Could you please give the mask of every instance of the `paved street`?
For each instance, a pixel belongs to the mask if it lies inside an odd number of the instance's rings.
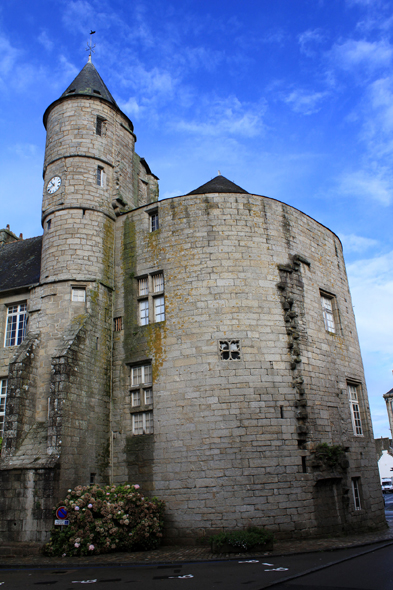
[[[104,590],[138,586],[148,590],[176,590],[180,587],[192,590],[210,590],[222,588],[226,590],[237,590],[245,586],[251,590],[261,590],[272,586],[279,590],[308,590],[325,588],[340,590],[390,590],[393,586],[393,544],[384,542],[372,546],[268,558],[251,559],[221,560],[200,563],[162,564],[146,565],[87,567],[68,569],[40,568],[16,570],[4,569],[0,572],[0,581],[5,589],[25,590],[39,586],[56,586],[58,590],[76,589],[82,584],[98,584],[99,588]],[[281,580],[285,583],[277,585]]]

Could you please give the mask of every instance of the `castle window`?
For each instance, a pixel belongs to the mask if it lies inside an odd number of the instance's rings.
[[[360,485],[360,478],[358,477],[354,477],[356,478],[352,478],[352,488],[354,503],[355,510],[361,510],[361,506]]]
[[[96,121],[96,135],[97,135],[101,136],[105,134],[105,126],[106,120],[103,118],[99,116],[97,116]]]
[[[97,166],[97,175],[96,173],[97,179],[97,185],[103,187],[105,186],[105,172],[103,167],[101,166]]]
[[[154,211],[149,212],[150,222],[150,232],[153,232],[159,229],[159,223],[158,210],[154,210]]]
[[[71,298],[73,302],[85,302],[86,298],[86,292],[85,288],[76,288],[72,287],[72,293]]]
[[[336,333],[335,309],[336,307],[335,297],[326,293],[321,291],[321,301],[324,323],[326,331],[330,333]]]
[[[149,303],[148,299],[144,299],[139,301],[139,323],[141,326],[150,324],[149,323]]]
[[[162,272],[153,274],[138,279],[138,292],[139,320],[139,325],[146,325],[153,321],[154,322],[161,322],[165,320],[165,308],[164,285],[164,276]]]
[[[7,379],[1,379],[0,382],[0,438],[3,438],[4,434],[4,430],[5,412],[6,408],[7,388],[8,383]]]
[[[219,348],[221,359],[225,361],[229,360],[233,361],[234,360],[241,360],[240,351],[240,340],[223,340],[219,342]]]
[[[51,227],[51,220],[48,220],[47,223],[47,230],[49,231]]]
[[[114,318],[114,331],[117,332],[121,331],[123,328],[123,326],[122,317],[118,317]]]
[[[363,433],[361,417],[359,400],[360,394],[360,385],[348,384],[348,391],[353,431],[356,436],[363,436]]]
[[[7,318],[5,338],[5,345],[6,347],[18,345],[24,340],[26,332],[27,314],[27,301],[22,303],[8,306],[7,311]]]
[[[130,378],[131,376],[131,404],[132,426],[132,431],[134,435],[147,434],[153,433],[153,413],[152,409],[153,403],[152,374],[152,369],[150,364],[131,367]]]

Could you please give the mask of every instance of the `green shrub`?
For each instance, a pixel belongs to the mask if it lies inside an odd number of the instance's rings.
[[[239,531],[231,531],[219,533],[210,537],[210,542],[215,544],[216,547],[219,548],[226,544],[238,549],[247,551],[257,545],[261,545],[273,541],[274,536],[273,533],[263,528],[254,527],[250,527],[245,530]]]
[[[54,517],[58,507],[64,505],[69,510],[68,519],[70,524],[64,527],[54,526],[51,532],[51,538],[49,543],[45,545],[44,550],[45,555],[58,555],[77,556],[81,555],[105,553],[113,551],[129,551],[154,549],[159,545],[162,535],[164,503],[156,498],[150,500],[142,496],[137,485],[124,484],[116,486],[78,486],[73,490],[68,490],[68,494],[64,501],[58,503],[54,510]]]
[[[343,459],[345,459],[345,450],[343,446],[337,445],[330,446],[326,443],[321,443],[316,446],[315,453],[315,459],[323,463],[329,468],[341,467]]]

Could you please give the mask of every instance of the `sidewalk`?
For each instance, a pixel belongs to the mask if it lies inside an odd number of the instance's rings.
[[[275,541],[274,550],[264,553],[212,554],[209,546],[165,546],[153,551],[125,553],[114,553],[84,557],[46,557],[37,553],[37,546],[30,546],[34,553],[29,555],[29,544],[24,544],[25,556],[12,555],[12,545],[8,545],[10,556],[0,556],[0,568],[21,567],[60,567],[64,568],[94,565],[140,565],[170,563],[214,561],[232,559],[247,559],[251,557],[274,556],[349,548],[384,542],[393,544],[393,522],[389,521],[389,528],[381,532],[367,533],[359,535],[351,535],[328,538],[282,541]],[[14,545],[20,550],[21,546]]]

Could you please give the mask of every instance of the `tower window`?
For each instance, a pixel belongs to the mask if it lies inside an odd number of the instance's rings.
[[[134,435],[153,434],[153,413],[152,409],[153,401],[152,376],[152,368],[150,364],[131,367],[130,375],[131,379],[131,400],[132,432]]]
[[[47,223],[47,230],[49,231],[51,227],[51,220],[48,220]]]
[[[26,331],[27,315],[27,302],[20,303],[22,304],[10,305],[7,309],[7,319],[5,339],[5,347],[19,345],[24,340]]]
[[[0,382],[0,438],[3,438],[4,434],[4,430],[5,412],[6,408],[7,388],[8,383],[7,379],[1,379]]]
[[[96,119],[96,135],[97,135],[101,136],[105,134],[105,126],[106,120],[103,118],[99,116],[97,116]]]
[[[361,506],[360,485],[360,478],[356,477],[357,478],[352,478],[352,487],[354,503],[355,510],[361,510]]]
[[[359,399],[360,389],[360,385],[348,384],[348,391],[352,422],[353,430],[355,436],[363,436],[363,432],[362,425],[361,416]]]
[[[150,232],[153,232],[159,229],[159,223],[158,210],[153,210],[155,211],[149,212],[150,222]]]
[[[103,187],[105,186],[105,172],[103,167],[99,166],[97,166],[97,185]]]
[[[162,271],[153,275],[151,275],[138,279],[138,295],[139,317],[139,325],[146,325],[152,322],[161,322],[165,320],[165,308],[164,285],[164,275]],[[149,314],[149,309],[152,310],[152,318]]]
[[[71,298],[73,302],[85,302],[86,298],[86,292],[85,288],[72,288],[72,296]]]
[[[323,316],[325,328],[327,332],[334,334],[339,332],[338,327],[339,326],[337,305],[335,296],[321,291],[320,293]]]
[[[226,340],[224,341],[219,341],[219,347],[221,359],[225,361],[230,360],[241,360],[240,351],[240,340]]]
[[[114,318],[114,330],[115,332],[122,331],[123,327],[123,323],[121,315],[120,317],[118,317]]]

